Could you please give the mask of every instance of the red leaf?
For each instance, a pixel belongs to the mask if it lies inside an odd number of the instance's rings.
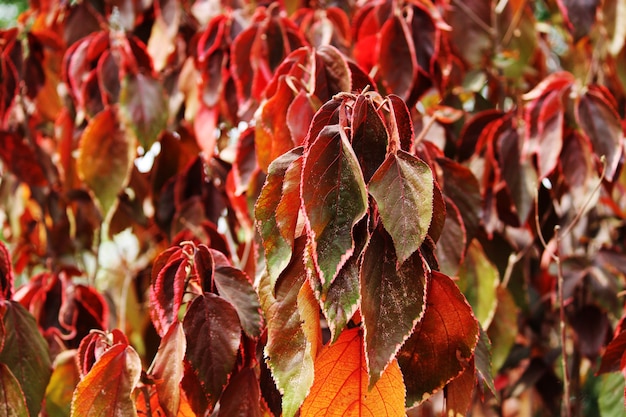
[[[539,179],[546,177],[555,169],[563,146],[563,133],[564,111],[561,91],[551,91],[539,100],[537,102],[539,113],[537,120],[533,119],[529,121],[529,126],[536,126],[536,137],[530,137],[537,142],[535,151],[537,155],[539,175]]]
[[[45,186],[48,182],[46,174],[38,157],[37,151],[25,142],[24,138],[19,138],[16,134],[5,131],[0,131],[0,158],[11,172],[21,181],[25,182],[28,186]]]
[[[356,157],[343,131],[338,127],[332,126],[321,132],[305,154],[301,183],[302,200],[306,217],[306,224],[312,259],[325,293],[341,267],[354,251],[354,241],[352,235],[352,228],[365,214],[367,206],[367,194],[362,174]]]
[[[252,338],[256,338],[260,336],[263,321],[260,308],[259,298],[247,275],[242,271],[233,267],[226,266],[216,268],[214,272],[214,282],[220,296],[233,305],[238,314],[241,326],[246,334]]]
[[[104,352],[89,372],[78,384],[73,396],[71,408],[72,415],[118,415],[131,416],[137,413],[134,402],[131,395],[139,381],[141,370],[141,361],[136,351],[125,343],[119,343]]]
[[[378,61],[379,65],[380,77],[387,90],[388,94],[396,94],[405,100],[409,97],[417,76],[417,63],[415,49],[407,23],[400,16],[394,15],[382,25],[379,50],[380,50]]]
[[[13,294],[13,289],[14,281],[13,270],[11,262],[11,258],[8,250],[4,243],[0,241],[0,301],[7,300],[11,299]],[[0,348],[1,351],[1,345]]]
[[[162,258],[158,258],[158,263],[153,267],[152,282],[150,289],[150,310],[152,321],[158,333],[163,337],[167,331],[170,325],[178,319],[178,313],[183,301],[188,262],[183,253],[175,250],[171,253],[168,251],[169,256],[166,264],[161,267],[162,262]]]
[[[208,397],[211,408],[215,405],[221,394],[235,365],[241,337],[241,328],[238,315],[234,307],[224,299],[212,293],[205,293],[193,300],[188,308],[183,322],[183,326],[187,341],[187,349],[186,356],[203,384],[203,388]]]
[[[470,364],[479,336],[479,326],[468,303],[454,282],[447,276],[434,271],[428,282],[425,313],[421,320],[416,326],[411,336],[402,347],[397,357],[404,376],[407,390],[407,405],[414,405],[441,388],[464,371]]]
[[[618,371],[622,369],[622,362],[624,355],[626,352],[626,331],[619,332],[608,345],[602,356],[600,366],[597,372],[599,374]]]
[[[445,202],[445,209],[446,217],[442,233],[439,241],[436,247],[436,252],[440,267],[440,271],[449,276],[457,276],[459,267],[463,262],[467,243],[466,232],[460,210],[448,197]]]
[[[606,156],[606,170],[605,175],[608,181],[612,181],[622,156],[624,135],[619,115],[613,107],[611,103],[611,98],[606,97],[604,90],[597,88],[591,88],[580,98],[576,111],[578,121],[586,135],[590,140],[596,155],[599,157]]]
[[[385,159],[389,140],[389,136],[383,120],[377,111],[371,97],[363,95],[359,95],[356,100],[353,110],[351,124],[352,128],[351,143],[362,170],[365,182],[369,182],[371,178]]]
[[[424,312],[424,304],[426,281],[426,275],[424,263],[420,252],[415,252],[402,263],[397,258],[392,239],[380,225],[373,233],[363,256],[360,274],[361,311],[365,334],[365,349],[370,377],[369,390],[375,385],[386,367],[395,356],[403,343],[410,335],[414,327]]]
[[[445,389],[445,402],[447,414],[449,416],[463,416],[467,415],[471,405],[472,405],[473,393],[476,382],[476,371],[473,358],[472,358],[468,367],[457,377],[448,383]]]

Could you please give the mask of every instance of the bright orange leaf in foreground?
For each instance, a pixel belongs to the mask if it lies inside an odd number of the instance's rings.
[[[301,409],[301,417],[346,417],[350,416],[369,417],[382,417],[405,416],[405,388],[401,371],[395,359],[391,362],[370,392],[367,391],[368,381],[368,376],[363,345],[363,333],[361,329],[355,328],[343,332],[335,343],[323,350],[317,358],[314,365],[315,375],[313,386]]]

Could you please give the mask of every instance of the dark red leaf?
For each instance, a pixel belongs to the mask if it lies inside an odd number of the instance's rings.
[[[182,253],[176,253],[170,256],[166,264],[162,266],[159,270],[156,270],[157,265],[155,263],[153,274],[153,279],[150,288],[150,311],[153,324],[159,335],[164,336],[167,332],[170,325],[178,319],[178,313],[183,301],[184,291],[186,282],[188,261]]]
[[[374,103],[369,96],[359,95],[356,100],[353,111],[351,123],[352,129],[351,143],[360,165],[365,181],[368,182],[385,159],[389,140],[389,136],[383,120],[377,111]]]
[[[233,305],[238,314],[241,326],[246,334],[252,338],[256,338],[260,336],[263,321],[260,307],[259,298],[247,275],[242,271],[233,267],[225,266],[215,268],[214,275],[214,283],[220,296]]]
[[[19,180],[24,182],[30,186],[44,186],[49,182],[40,160],[37,151],[25,141],[25,138],[21,138],[17,135],[13,133],[5,131],[0,131],[0,158],[8,168]]]
[[[177,416],[181,401],[180,384],[182,380],[184,372],[184,359],[186,348],[186,339],[181,322],[175,322],[169,329],[161,341],[158,351],[153,362],[151,374],[156,381],[156,389],[161,407],[165,410],[168,416]]]
[[[0,242],[0,301],[8,300],[12,298],[14,287],[13,289],[14,281],[13,270],[11,262],[11,257],[9,252],[7,248],[3,242]],[[0,348],[1,351],[1,345]]]
[[[421,320],[416,326],[411,336],[402,347],[397,357],[404,376],[407,392],[407,405],[412,405],[421,401],[427,396],[438,390],[469,367],[479,336],[479,326],[468,303],[454,282],[447,276],[434,271],[427,281],[426,309]]]
[[[229,382],[220,399],[220,407],[218,416],[228,417],[233,416],[262,417],[265,415],[261,407],[261,394],[258,380],[253,369],[246,368],[235,375]]]
[[[211,408],[216,404],[234,368],[240,343],[241,329],[239,318],[235,309],[228,301],[212,293],[205,293],[192,301],[188,308],[183,322],[183,326],[187,341],[187,349],[186,356],[203,384],[203,388],[208,398]]]
[[[388,94],[395,94],[406,100],[409,96],[416,80],[418,71],[415,49],[409,28],[406,22],[400,16],[394,15],[382,26],[381,30],[378,62],[380,75],[382,82],[385,86]]]

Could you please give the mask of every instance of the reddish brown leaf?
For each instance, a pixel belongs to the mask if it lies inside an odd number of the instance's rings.
[[[156,392],[158,393],[159,403],[168,417],[177,415],[181,404],[180,384],[183,378],[184,368],[183,362],[186,349],[186,339],[181,322],[175,322],[169,329],[161,341],[159,348],[153,362],[151,374],[156,381]]]
[[[48,180],[46,174],[35,150],[22,138],[13,133],[5,131],[0,131],[0,158],[10,171],[20,180],[31,186],[43,186],[47,184]]]
[[[356,157],[343,131],[335,126],[322,131],[305,154],[301,190],[313,263],[320,278],[324,294],[342,266],[354,250],[354,241],[352,235],[352,228],[365,214],[367,206],[367,194],[362,174]]]
[[[203,388],[208,398],[211,408],[216,404],[234,368],[240,343],[241,333],[241,328],[237,312],[231,304],[222,298],[212,293],[205,293],[193,300],[188,308],[183,322],[183,326],[187,341],[187,349],[186,356],[203,384]]]
[[[448,383],[445,388],[445,404],[448,417],[449,416],[463,416],[467,415],[471,405],[472,405],[473,393],[476,381],[476,370],[474,364],[474,359],[472,358],[468,367],[457,377]]]
[[[369,390],[375,385],[386,367],[395,356],[403,343],[410,335],[415,325],[423,314],[426,282],[425,266],[420,252],[415,252],[404,262],[398,261],[391,237],[380,225],[373,233],[363,256],[360,274],[361,312],[363,319],[366,357],[370,376]]]
[[[256,338],[260,336],[263,321],[260,307],[259,298],[248,276],[242,271],[233,267],[227,266],[217,267],[214,272],[214,281],[218,294],[233,305],[238,314],[241,326],[246,334],[252,338]]]
[[[589,139],[597,156],[606,158],[606,170],[605,175],[608,181],[612,181],[623,153],[623,130],[619,116],[611,103],[611,98],[607,97],[604,90],[597,88],[590,89],[580,98],[576,109],[578,121],[586,135]]]
[[[233,416],[262,417],[265,415],[261,407],[261,395],[259,386],[259,382],[253,369],[246,368],[235,375],[229,382],[220,399],[220,407],[218,416],[228,417]]]
[[[406,100],[410,94],[417,77],[417,63],[415,50],[410,31],[407,24],[404,19],[397,15],[394,15],[382,25],[378,61],[381,80],[386,87],[388,94],[395,94]]]
[[[449,277],[434,271],[428,282],[425,314],[422,319],[416,326],[411,336],[402,347],[397,357],[404,376],[407,390],[407,405],[414,405],[441,388],[464,371],[468,367],[478,340],[478,323],[472,312],[471,308],[454,282]]]
[[[442,233],[439,241],[436,247],[436,252],[441,272],[449,276],[456,276],[459,268],[463,260],[467,243],[466,238],[466,232],[461,214],[456,205],[447,197],[445,207],[446,217]]]
[[[376,110],[375,104],[370,97],[363,95],[359,95],[356,100],[353,111],[351,123],[352,129],[351,143],[360,165],[365,181],[368,182],[385,159],[389,140],[389,136],[383,120]]]
[[[0,242],[0,301],[7,300],[11,299],[13,294],[13,289],[14,281],[13,270],[11,262],[11,257],[7,248],[3,242]],[[0,348],[1,351],[1,345]]]
[[[79,383],[74,393],[71,408],[72,415],[94,415],[137,416],[137,411],[131,395],[139,381],[141,370],[141,361],[136,351],[125,343],[120,343],[113,346],[102,355],[88,373]]]
[[[367,369],[363,349],[363,335],[361,329],[355,328],[343,332],[337,341],[323,350],[315,361],[315,381],[310,393],[302,406],[301,417],[325,416],[334,417],[353,416],[382,417],[405,416],[405,406],[404,383],[396,360],[392,361],[377,383],[370,391],[367,387],[368,381]]]
[[[602,356],[600,366],[597,372],[599,374],[610,372],[615,372],[621,370],[623,358],[626,351],[626,331],[622,331],[616,335],[608,345]]]
[[[153,323],[158,333],[163,337],[167,332],[170,325],[178,319],[178,313],[183,301],[186,277],[188,273],[186,269],[188,265],[188,261],[182,253],[175,253],[161,269],[157,271],[155,264],[156,277],[153,271],[153,280],[150,289],[150,310]]]

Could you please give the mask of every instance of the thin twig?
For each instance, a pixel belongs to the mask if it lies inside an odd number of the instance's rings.
[[[561,354],[563,374],[564,383],[563,392],[562,416],[571,417],[570,379],[567,359],[568,357],[566,345],[567,337],[565,318],[564,293],[564,279],[560,257],[559,248],[561,239],[560,230],[560,226],[556,225],[554,229],[555,237],[557,243],[554,256],[557,269],[557,294],[559,305],[560,338],[561,346]]]

